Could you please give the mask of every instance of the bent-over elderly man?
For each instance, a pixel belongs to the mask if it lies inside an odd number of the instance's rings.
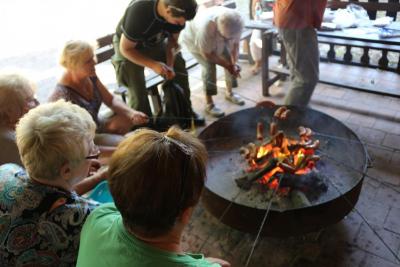
[[[193,21],[189,22],[185,29],[181,34],[180,40],[200,63],[202,67],[202,76],[206,99],[206,113],[215,117],[220,117],[224,116],[224,112],[215,105],[212,96],[217,94],[216,77],[216,65],[220,65],[224,68],[225,72],[226,89],[225,98],[232,103],[239,105],[244,105],[244,100],[238,95],[232,92],[232,88],[237,86],[237,78],[240,77],[240,68],[237,63],[241,33],[244,25],[243,20],[238,12],[232,9],[220,6],[216,6],[198,12]]]

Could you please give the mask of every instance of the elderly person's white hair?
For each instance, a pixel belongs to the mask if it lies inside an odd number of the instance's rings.
[[[79,106],[63,100],[51,103],[43,104],[29,111],[18,123],[16,129],[16,139],[22,162],[31,177],[39,179],[53,180],[59,177],[61,168],[65,163],[69,163],[73,166],[84,160],[87,155],[90,143],[94,139],[96,125],[88,112]]]
[[[64,67],[68,69],[75,69],[83,64],[85,59],[90,55],[93,54],[94,48],[95,46],[90,43],[86,41],[80,40],[71,40],[66,43],[62,50],[60,57],[59,63]]]
[[[0,127],[9,127],[13,128],[16,123],[25,112],[25,102],[27,98],[32,94],[35,88],[34,84],[26,78],[20,74],[16,73],[0,73]]]
[[[217,28],[218,30],[224,37],[229,38],[240,36],[244,26],[244,23],[242,18],[239,12],[235,10],[226,7],[226,11],[220,14],[217,19]]]

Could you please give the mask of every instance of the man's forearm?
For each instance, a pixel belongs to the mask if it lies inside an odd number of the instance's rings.
[[[228,69],[231,64],[231,62],[230,62],[224,58],[221,57],[214,53],[204,53],[203,55],[206,59],[208,61],[221,66]]]
[[[238,43],[234,43],[233,46],[231,54],[231,62],[232,64],[236,64],[237,60],[238,62],[239,52],[239,45]]]
[[[77,194],[80,195],[87,193],[95,187],[102,181],[104,180],[104,177],[101,175],[96,173],[96,174],[86,178],[74,186],[74,188]]]
[[[169,65],[169,67],[173,68],[175,60],[174,48],[172,47],[167,46],[166,53],[166,63],[168,67]]]
[[[166,48],[166,63],[169,67],[173,68],[175,60],[175,57],[178,51],[177,51],[179,48],[178,40],[179,36],[179,34],[174,34],[168,38],[168,40]]]
[[[120,52],[121,50],[122,55],[130,61],[138,65],[142,65],[141,66],[153,69],[156,62],[157,61],[152,60],[152,59],[145,56],[141,53],[135,48],[131,48],[125,49],[122,47],[120,47]]]
[[[114,96],[110,107],[116,114],[124,116],[128,118],[132,110],[124,103],[120,100],[115,97]]]

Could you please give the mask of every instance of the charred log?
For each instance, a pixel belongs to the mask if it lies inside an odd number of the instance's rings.
[[[255,161],[257,165],[263,165],[265,164],[265,160],[266,162],[272,155],[271,151],[268,151],[266,154],[259,158],[255,158],[254,161]]]
[[[293,190],[297,190],[301,191],[306,194],[308,199],[312,199],[327,191],[328,187],[328,183],[327,178],[322,174],[313,170],[308,173],[299,175],[295,174],[287,173],[280,173],[275,176],[280,177],[280,187],[289,187]]]
[[[279,167],[285,172],[294,173],[296,172],[296,168],[287,163],[280,162],[276,165]]]
[[[270,134],[271,138],[273,136],[277,133],[277,126],[276,122],[271,122],[270,125]]]
[[[257,125],[257,135],[256,133],[257,140],[262,141],[264,138],[264,127],[262,122],[258,122]]]
[[[283,141],[284,135],[283,131],[278,131],[277,134],[274,135],[271,139],[271,140],[274,145],[275,146],[280,148],[282,147],[282,143]]]
[[[252,186],[253,182],[260,178],[267,173],[274,169],[277,165],[278,160],[275,158],[271,158],[266,165],[266,166],[259,170],[255,172],[250,173],[242,177],[235,179],[235,181],[238,187],[245,190],[250,190],[251,186]]]

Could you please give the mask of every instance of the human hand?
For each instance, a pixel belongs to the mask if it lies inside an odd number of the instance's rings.
[[[91,164],[89,168],[88,175],[89,176],[93,175],[95,173],[101,168],[101,164],[99,160],[95,159],[92,159],[90,163]]]
[[[176,75],[173,69],[171,68],[170,67],[168,71],[165,76],[164,74],[163,77],[167,80],[173,80],[171,79],[175,78]]]
[[[232,75],[236,78],[240,78],[241,77],[240,75],[241,67],[237,64],[232,64],[230,65],[229,65],[227,69],[230,73]]]
[[[95,177],[96,183],[96,184],[100,183],[102,181],[107,179],[108,175],[108,166],[106,166],[101,168],[92,176],[97,176]]]
[[[206,258],[205,259],[211,263],[217,263],[221,265],[223,267],[230,267],[231,265],[230,263],[224,260],[218,258],[208,257]]]
[[[152,67],[153,71],[162,76],[167,80],[169,80],[173,79],[176,75],[173,69],[165,64],[166,63],[161,62],[157,62],[157,63],[153,68]]]
[[[141,125],[147,123],[149,120],[148,116],[144,113],[139,111],[133,110],[132,111],[130,115],[130,119],[133,125]]]

